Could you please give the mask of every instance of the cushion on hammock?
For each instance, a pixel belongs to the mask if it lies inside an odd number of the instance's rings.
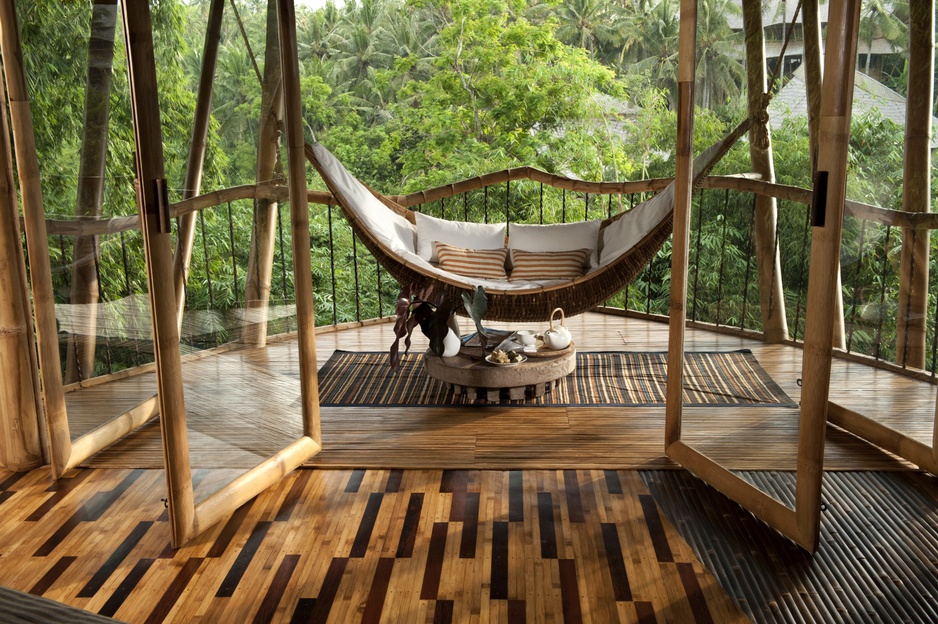
[[[507,254],[507,249],[503,247],[499,249],[468,249],[438,241],[434,241],[433,246],[439,258],[439,268],[445,271],[468,277],[493,280],[508,280],[505,270],[505,262]]]
[[[317,143],[312,146],[317,160],[328,175],[336,191],[369,231],[373,234],[374,238],[395,252],[404,251],[415,252],[415,228],[407,219],[389,209],[362,184],[327,150],[321,144]]]
[[[509,277],[510,281],[526,280],[531,281],[554,279],[573,279],[583,275],[585,270],[589,265],[591,250],[587,248],[575,249],[577,250],[540,252],[512,249],[511,254],[513,268]]]
[[[505,247],[506,223],[485,224],[446,220],[433,217],[420,213],[415,213],[416,221],[417,247],[417,254],[422,258],[431,262],[440,262],[433,245],[437,241],[465,248],[481,250],[500,249]]]
[[[602,252],[600,258],[600,266],[605,266],[634,247],[665,218],[673,208],[674,185],[673,183],[650,199],[637,205],[603,230],[602,235]]]
[[[509,249],[519,249],[527,251],[567,251],[585,248],[590,250],[589,266],[594,266],[598,265],[597,250],[599,233],[601,224],[600,220],[587,221],[545,225],[509,224]]]

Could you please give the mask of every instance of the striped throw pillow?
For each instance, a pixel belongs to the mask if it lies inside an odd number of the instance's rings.
[[[439,268],[459,275],[481,279],[506,280],[508,276],[505,271],[505,262],[507,255],[507,248],[477,250],[464,248],[437,241],[433,241],[435,252],[439,258]]]
[[[510,277],[510,281],[535,281],[565,279],[572,279],[583,275],[590,259],[591,250],[587,248],[575,249],[577,250],[559,251],[527,251],[516,249],[511,249],[513,267]]]

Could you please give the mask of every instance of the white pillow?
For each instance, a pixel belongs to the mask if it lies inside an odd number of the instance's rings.
[[[602,231],[603,246],[600,265],[604,266],[639,243],[648,233],[664,219],[673,208],[674,184],[670,185],[650,199],[634,207],[616,221]]]
[[[407,251],[413,253],[415,249],[414,244],[415,228],[409,221],[386,206],[352,175],[346,169],[333,155],[320,144],[316,143],[312,147],[320,165],[329,175],[331,181],[348,206],[358,217],[375,238],[393,251]]]
[[[509,227],[509,248],[535,252],[554,251],[566,251],[586,248],[590,250],[590,266],[598,265],[597,250],[599,233],[601,224],[601,220],[591,220],[576,222],[546,225],[532,225],[512,223]]]
[[[420,213],[415,213],[416,221],[416,252],[419,257],[431,262],[439,262],[433,243],[436,241],[465,248],[482,250],[501,249],[505,247],[505,223],[484,224],[445,220],[433,217]]]

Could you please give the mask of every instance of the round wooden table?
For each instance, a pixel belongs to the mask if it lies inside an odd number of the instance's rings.
[[[527,396],[538,397],[555,388],[558,380],[576,370],[576,348],[572,344],[565,349],[551,352],[540,351],[536,356],[530,355],[526,362],[510,366],[496,366],[485,361],[478,350],[464,349],[454,357],[445,358],[427,352],[424,359],[426,371],[432,378],[448,383],[457,395],[464,393],[474,397],[480,389],[484,389],[489,402],[499,402],[501,393],[505,389],[510,400],[521,400]]]

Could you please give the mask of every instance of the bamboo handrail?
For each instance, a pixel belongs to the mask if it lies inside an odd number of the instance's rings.
[[[528,179],[547,183],[547,179],[569,181],[571,185],[555,187],[571,190],[573,183],[590,186],[588,190],[577,185],[577,191],[601,194],[624,194],[660,191],[671,182],[671,178],[659,178],[630,182],[586,182],[571,180],[527,167],[521,167],[474,178],[456,184],[448,185],[400,196],[388,196],[404,207],[451,197],[460,193],[511,180]],[[170,216],[174,217],[216,207],[231,201],[250,199],[264,199],[287,200],[289,195],[287,187],[268,183],[244,185],[213,191],[170,205]],[[702,182],[702,189],[725,189],[756,194],[807,205],[811,203],[812,191],[801,187],[763,181],[750,174],[706,176]],[[888,226],[927,230],[938,230],[938,213],[916,213],[890,209],[846,199],[845,212],[850,216]],[[84,236],[112,234],[139,229],[139,216],[134,215],[97,219],[46,219],[47,233],[51,236]],[[318,204],[337,204],[338,200],[329,192],[309,189],[307,193],[308,202]],[[524,171],[533,172],[531,177],[519,176],[514,172]]]

